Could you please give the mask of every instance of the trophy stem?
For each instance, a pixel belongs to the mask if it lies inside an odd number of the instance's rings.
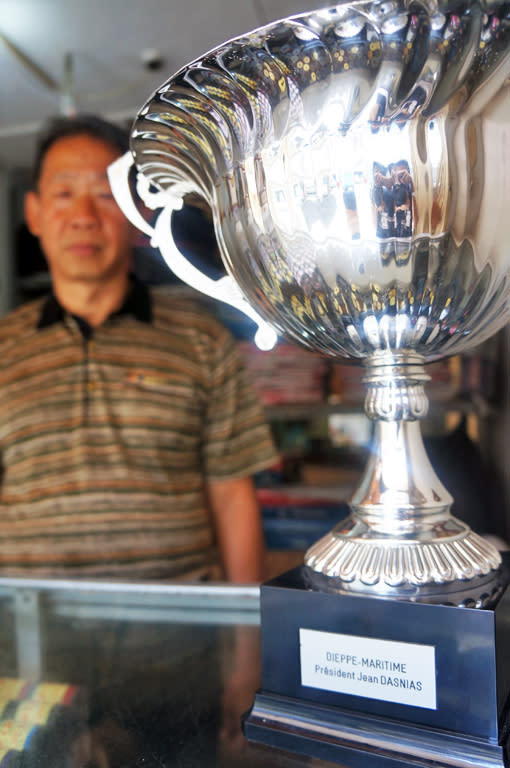
[[[420,422],[428,413],[428,399],[424,390],[424,383],[430,379],[423,366],[423,360],[415,356],[403,360],[374,357],[367,361],[364,381],[367,387],[365,406],[366,415],[375,423],[369,462],[360,487],[353,497],[351,506],[358,520],[379,535],[425,539],[430,538],[431,531],[450,517],[450,507],[453,500],[435,473],[426,454],[421,433]]]
[[[420,421],[428,413],[428,400],[423,385],[431,378],[425,373],[423,357],[413,354],[374,353],[366,362],[365,382],[367,389],[365,408],[367,415],[375,423],[370,457],[362,482],[351,500],[351,515],[309,549],[304,561],[310,570],[330,579],[339,588],[364,591],[369,587],[370,594],[405,596],[419,588],[425,593],[427,588],[459,581],[476,583],[476,590],[480,590],[480,577],[492,576],[501,563],[501,557],[495,547],[450,514],[453,499],[438,478],[427,457],[421,434]],[[488,578],[482,578],[485,590]]]

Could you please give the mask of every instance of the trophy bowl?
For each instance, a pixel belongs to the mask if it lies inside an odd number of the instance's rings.
[[[498,550],[450,513],[452,498],[434,473],[423,447],[420,424],[428,409],[426,362],[461,352],[485,340],[509,320],[510,311],[510,21],[506,4],[416,2],[403,0],[339,3],[273,23],[219,46],[180,70],[155,92],[136,117],[131,136],[131,152],[140,176],[167,204],[198,193],[211,207],[219,248],[227,270],[249,305],[285,338],[332,358],[346,358],[365,365],[366,413],[373,422],[373,443],[366,473],[351,503],[352,514],[306,552],[305,562],[312,587],[481,605],[494,593],[501,560]]]

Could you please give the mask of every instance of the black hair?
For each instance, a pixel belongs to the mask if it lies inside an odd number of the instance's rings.
[[[129,134],[127,130],[98,116],[91,114],[79,114],[71,117],[58,116],[50,119],[40,133],[37,142],[32,181],[34,189],[38,184],[44,159],[50,148],[58,141],[63,138],[82,135],[105,142],[115,149],[119,151],[119,156],[125,153],[129,148]]]

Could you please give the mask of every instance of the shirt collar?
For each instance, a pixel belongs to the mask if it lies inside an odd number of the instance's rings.
[[[133,315],[139,322],[152,323],[152,305],[151,296],[147,286],[134,276],[131,276],[131,289],[126,297],[124,302],[120,309],[112,313],[111,317],[129,314]],[[67,313],[61,305],[53,292],[48,295],[43,304],[37,325],[37,329],[40,330],[62,321]]]

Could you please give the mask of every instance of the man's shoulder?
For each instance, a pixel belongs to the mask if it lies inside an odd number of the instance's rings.
[[[37,331],[37,327],[44,301],[44,297],[25,303],[10,311],[0,319],[0,345],[12,342],[18,343],[27,334],[31,335]]]
[[[159,286],[151,289],[154,321],[157,326],[162,327],[187,329],[191,332],[202,333],[211,336],[229,337],[230,333],[220,320],[215,316],[212,309],[208,307],[205,300],[195,293],[185,288],[181,289],[165,286]]]

